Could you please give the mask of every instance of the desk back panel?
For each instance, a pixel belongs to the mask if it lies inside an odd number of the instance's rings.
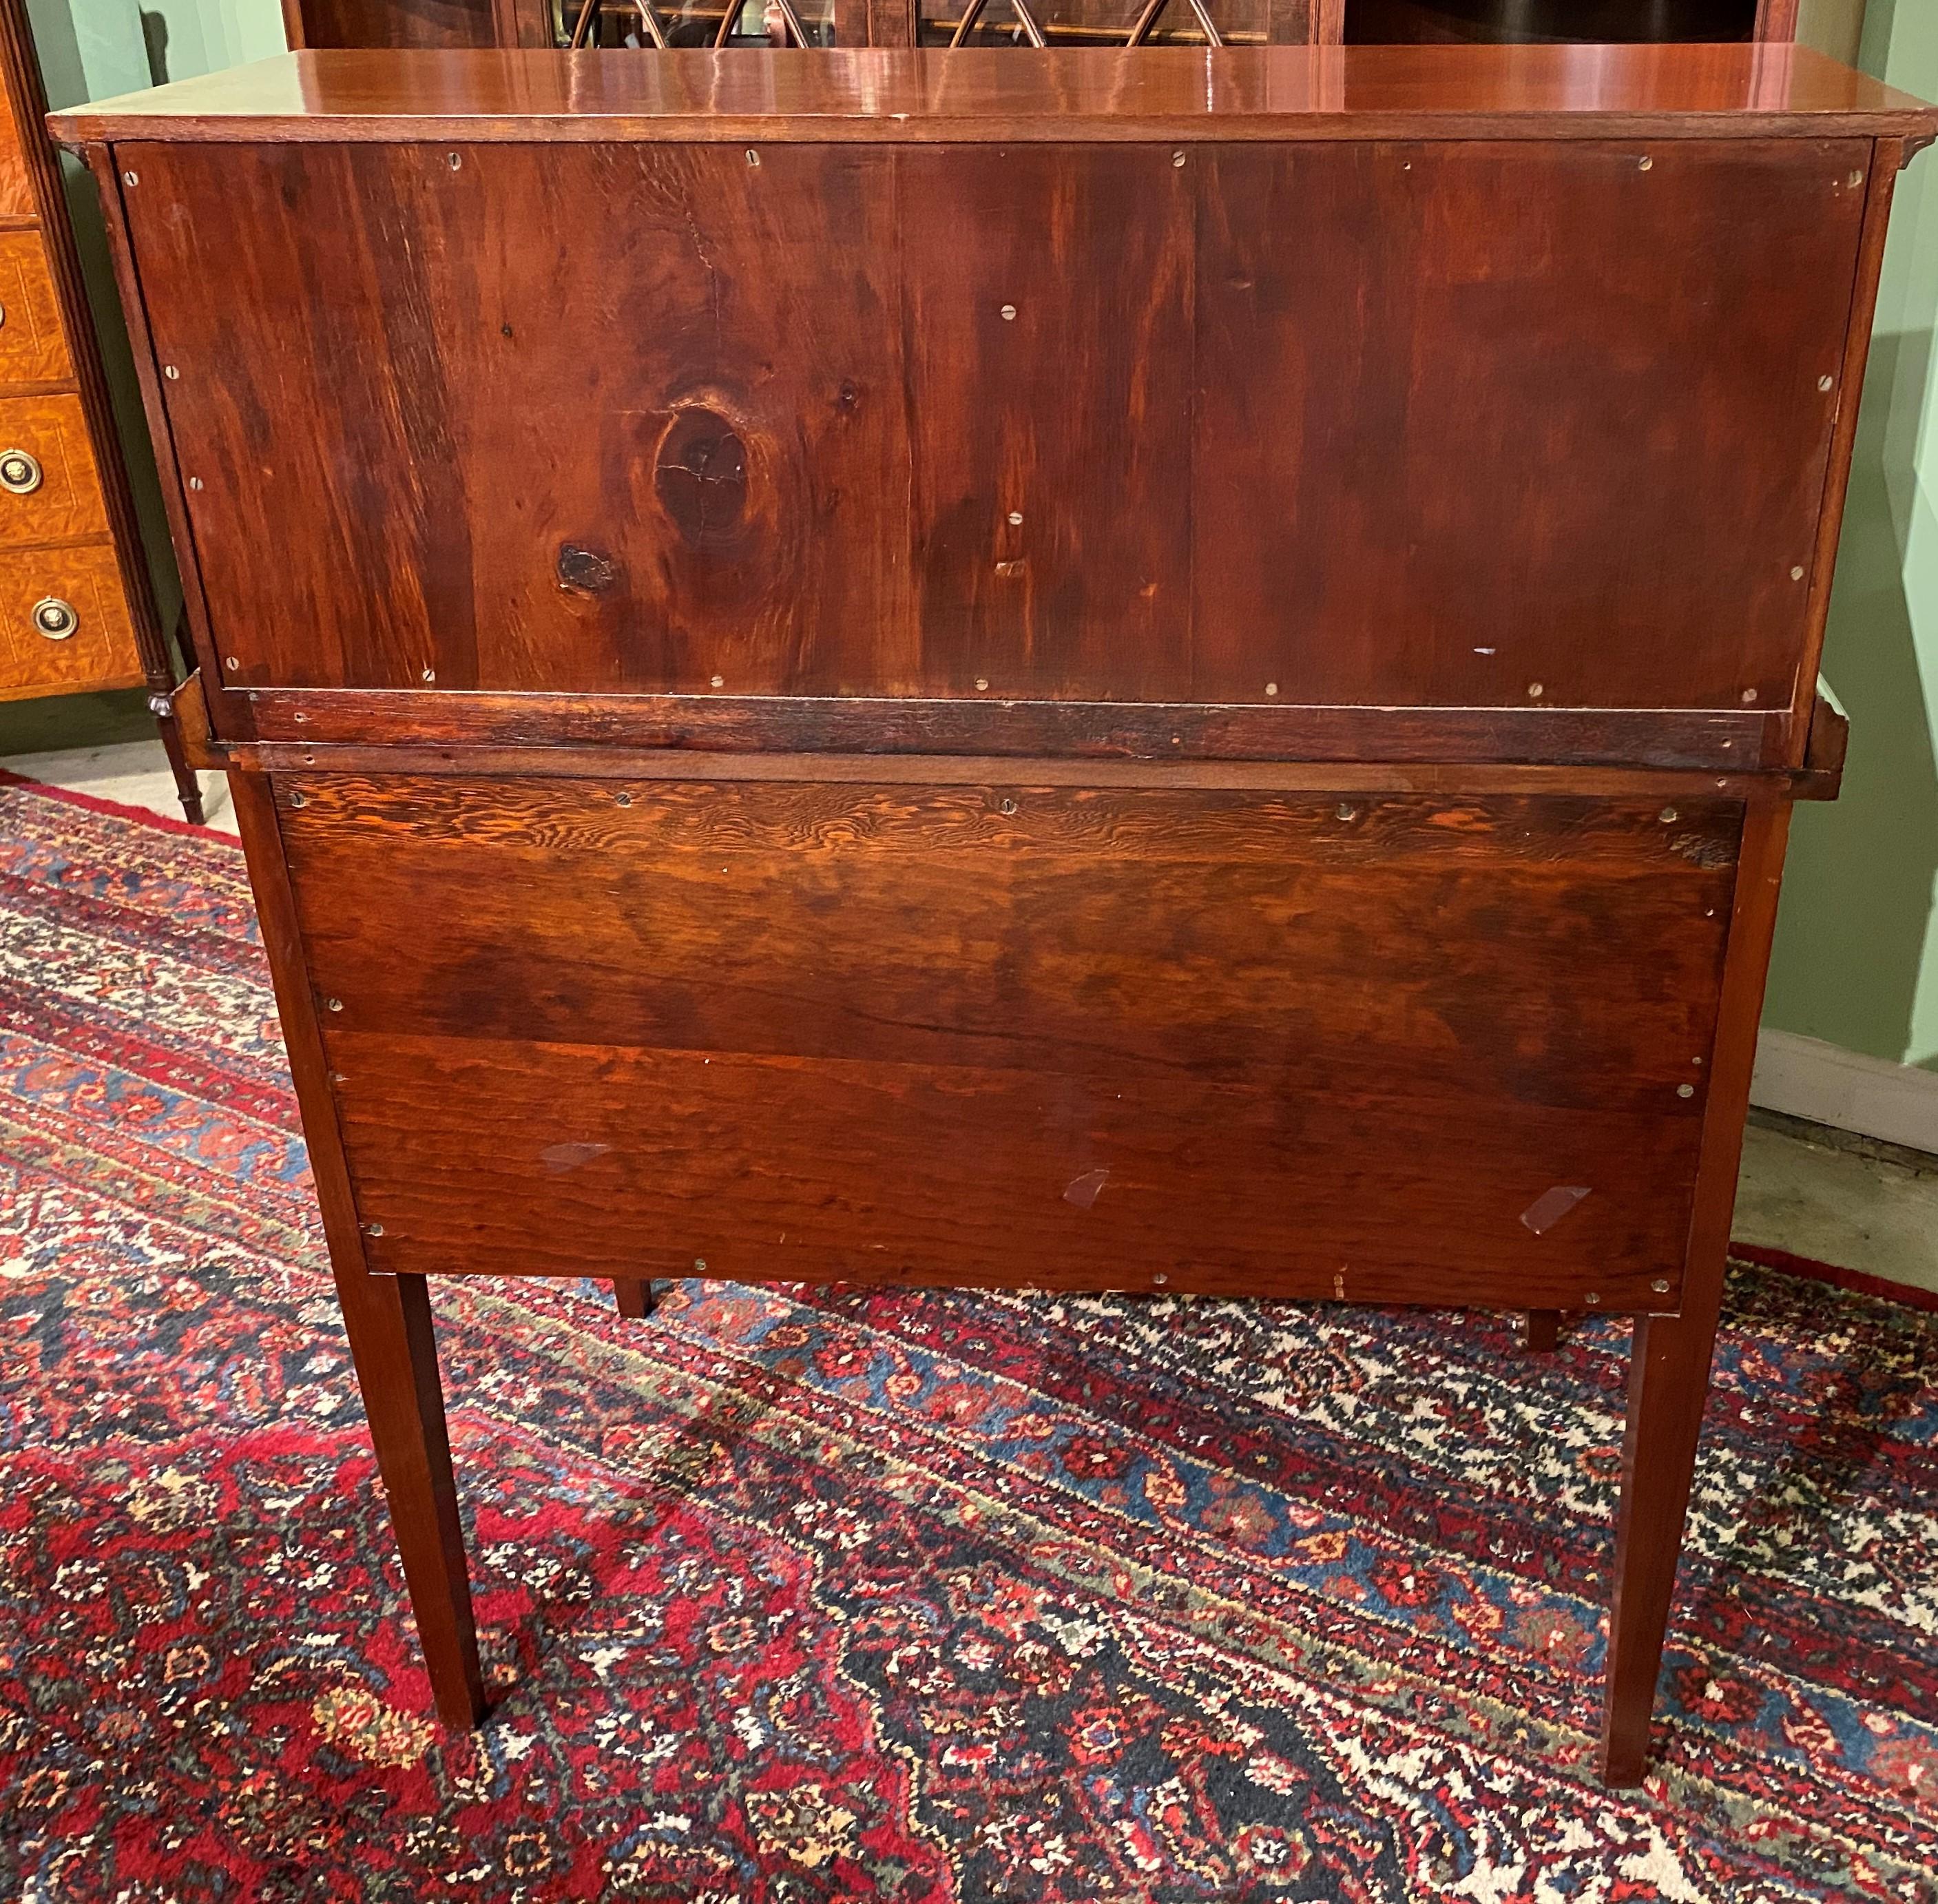
[[[911,1280],[1383,1300],[1672,1309],[1689,1223],[1741,823],[1739,805],[1539,797],[1327,796],[1008,785],[973,787],[368,777],[319,773],[278,779],[282,830],[350,1166],[375,1267],[401,1272],[678,1275]]]
[[[1792,704],[1856,279],[1870,142],[1789,138],[1053,145],[391,144],[121,148],[143,183],[126,199],[173,441],[225,686],[1131,702],[1273,707],[1782,709]]]

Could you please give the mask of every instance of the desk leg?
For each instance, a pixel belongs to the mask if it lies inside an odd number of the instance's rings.
[[[1711,1053],[1692,1218],[1683,1267],[1678,1314],[1639,1316],[1634,1323],[1605,1692],[1601,1772],[1608,1785],[1630,1787],[1641,1783],[1720,1312],[1757,1034],[1791,812],[1787,801],[1758,801],[1745,809],[1717,1027]]]
[[[1529,1353],[1552,1353],[1557,1349],[1560,1337],[1560,1312],[1551,1309],[1530,1309],[1526,1312],[1523,1348]]]
[[[651,1282],[647,1279],[614,1279],[612,1285],[617,1310],[621,1315],[632,1319],[644,1319],[651,1315],[654,1304]]]
[[[352,1273],[338,1278],[339,1297],[438,1713],[447,1728],[466,1730],[480,1723],[487,1711],[427,1292],[423,1276],[361,1276]]]
[[[1603,1779],[1611,1787],[1631,1787],[1642,1783],[1647,1758],[1650,1727],[1706,1399],[1716,1319],[1641,1316],[1634,1325],[1605,1683],[1602,1752]]]

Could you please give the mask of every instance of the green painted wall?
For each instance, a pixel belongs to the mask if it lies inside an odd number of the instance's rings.
[[[1833,806],[1800,808],[1796,819],[1765,1014],[1766,1024],[1882,1058],[1938,1068],[1938,386],[1931,358],[1938,312],[1938,151],[1918,157],[1899,181],[1827,638],[1823,671],[1853,725],[1843,798]],[[1938,5],[1933,0],[1870,0],[1861,53],[1866,68],[1924,98],[1938,99]]]

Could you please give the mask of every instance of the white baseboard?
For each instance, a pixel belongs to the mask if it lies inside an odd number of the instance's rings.
[[[1805,1036],[1765,1029],[1760,1035],[1750,1096],[1754,1106],[1927,1152],[1938,1153],[1938,1072],[1879,1060]]]

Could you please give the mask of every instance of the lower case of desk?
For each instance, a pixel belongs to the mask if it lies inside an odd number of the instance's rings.
[[[1672,1312],[1678,1303],[1742,823],[1740,805],[1533,796],[1282,794],[1182,789],[318,776],[277,780],[284,845],[370,1267],[379,1271],[901,1281]]]

